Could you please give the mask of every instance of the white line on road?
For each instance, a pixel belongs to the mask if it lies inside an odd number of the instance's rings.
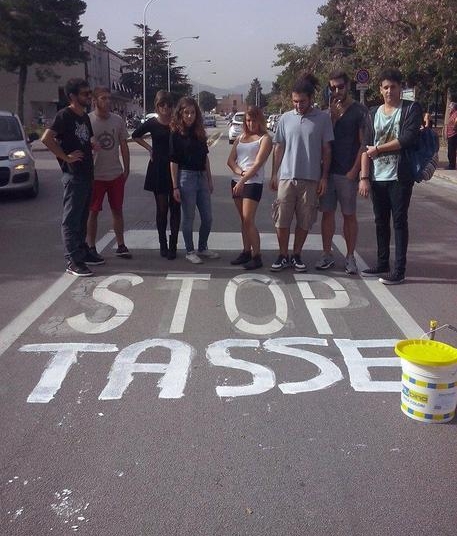
[[[72,284],[76,279],[68,274],[64,274],[54,283],[30,305],[16,317],[13,321],[0,331],[0,356],[29,328],[31,324],[37,320]],[[97,242],[97,247],[98,251],[102,251],[114,238],[114,233],[110,232]]]

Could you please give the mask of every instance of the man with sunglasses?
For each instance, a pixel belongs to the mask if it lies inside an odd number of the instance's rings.
[[[316,270],[326,270],[334,265],[334,258],[332,254],[332,241],[335,231],[335,215],[338,201],[343,215],[343,233],[346,244],[347,252],[345,263],[345,270],[347,274],[356,274],[358,270],[354,255],[358,229],[356,214],[356,203],[361,155],[365,146],[369,122],[368,108],[353,100],[350,94],[350,79],[344,71],[338,71],[331,74],[329,78],[330,102],[329,109],[333,126],[335,139],[332,144],[332,157],[327,189],[320,199],[320,208],[322,212],[321,229],[323,248],[322,257],[316,262]]]
[[[51,127],[46,129],[42,137],[42,141],[57,158],[63,173],[62,182],[64,191],[63,198],[63,213],[61,229],[67,264],[66,272],[76,276],[89,276],[94,275],[87,265],[93,260],[86,242],[86,234],[94,170],[92,147],[93,130],[86,109],[91,103],[91,92],[88,84],[84,79],[74,78],[66,82],[65,93],[71,104],[58,112]]]

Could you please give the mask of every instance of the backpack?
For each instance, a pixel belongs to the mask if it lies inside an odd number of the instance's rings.
[[[417,183],[430,180],[437,168],[439,161],[438,150],[439,152],[439,140],[438,136],[432,128],[421,128],[418,141],[415,147],[409,148],[405,151],[410,164],[410,168],[412,176]]]

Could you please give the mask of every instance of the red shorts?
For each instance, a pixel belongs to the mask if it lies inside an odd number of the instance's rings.
[[[94,212],[101,212],[105,193],[107,193],[110,207],[114,210],[121,210],[123,205],[125,180],[124,175],[122,174],[115,179],[107,181],[105,180],[99,180],[95,179],[93,182],[90,210]]]

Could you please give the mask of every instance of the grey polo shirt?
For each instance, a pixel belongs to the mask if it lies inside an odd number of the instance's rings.
[[[321,180],[322,143],[334,141],[332,124],[329,114],[313,107],[307,114],[301,115],[294,110],[284,113],[280,119],[273,141],[283,145],[285,149],[278,175],[280,180],[296,179]]]

